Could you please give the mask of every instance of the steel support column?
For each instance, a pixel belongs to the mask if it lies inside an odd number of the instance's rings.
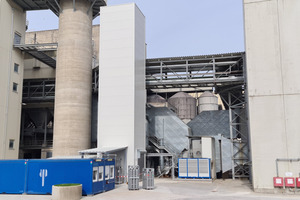
[[[229,118],[230,128],[231,152],[232,156],[232,179],[238,178],[249,177],[249,159],[248,136],[248,123],[247,116],[246,99],[244,96],[244,91],[235,92],[229,90],[228,95]]]

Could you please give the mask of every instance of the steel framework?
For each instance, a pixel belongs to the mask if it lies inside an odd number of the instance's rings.
[[[248,109],[247,94],[247,90],[246,69],[244,70],[243,74],[244,79],[242,84],[235,85],[222,90],[222,88],[219,88],[221,98],[224,103],[226,108],[228,108],[229,112],[230,134],[231,145],[232,163],[232,178],[249,178],[250,176],[251,159],[250,156],[250,143],[248,126]],[[243,66],[246,68],[245,59],[245,55],[244,54],[243,62]]]
[[[230,136],[231,143],[232,163],[232,175],[233,179],[238,178],[249,177],[249,155],[248,132],[248,128],[247,111],[245,98],[244,94],[238,95],[234,92],[230,91],[228,93],[228,100],[227,104],[229,108]]]
[[[57,49],[58,44],[56,43],[44,43],[42,44],[14,44],[14,47],[19,49],[29,54],[33,57],[44,63],[49,66],[53,68],[56,68],[56,59],[53,58],[48,55],[47,56],[47,51],[56,51]]]
[[[60,6],[60,0],[13,0],[13,1],[26,11],[31,10],[41,10],[50,9],[55,15],[59,16],[60,12],[62,12],[62,10]],[[103,0],[86,0],[88,1],[92,4],[91,5],[89,9],[88,8],[87,13],[91,11],[93,12],[93,16],[94,18],[98,16],[100,11],[100,7],[102,6],[106,6],[106,2]],[[76,0],[73,0],[73,8],[75,12],[76,10]]]
[[[23,82],[23,103],[34,102],[52,102],[54,101],[55,91],[55,80],[53,79],[45,79],[39,80],[35,79],[29,80],[31,79],[25,79]]]
[[[147,89],[155,90],[156,93],[160,90],[175,88],[194,88],[194,91],[200,88],[207,87],[212,90],[213,87],[230,85],[235,84],[240,84],[244,82],[243,71],[243,57],[244,53],[233,53],[229,54],[206,55],[202,56],[180,57],[169,58],[147,59],[146,66],[146,81]]]
[[[247,90],[245,70],[245,53],[239,53],[185,57],[167,58],[147,59],[146,64],[146,90],[154,92],[169,92],[169,90],[183,90],[185,89],[193,91],[214,90],[219,93],[224,103],[225,107],[229,110],[230,132],[232,159],[232,173],[233,179],[240,177],[249,177],[250,166],[249,151],[247,102],[246,101]],[[55,79],[44,79],[42,80],[24,80],[23,87],[23,102],[42,102],[44,101],[53,102],[55,93]],[[98,92],[99,72],[98,67],[93,68],[93,92]]]

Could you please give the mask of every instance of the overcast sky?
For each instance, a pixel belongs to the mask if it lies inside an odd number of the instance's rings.
[[[235,52],[244,51],[243,9],[242,0],[108,0],[108,5],[114,5],[132,2],[135,2],[144,14],[146,18],[146,31],[147,53],[147,58],[184,56],[213,54]],[[54,29],[58,29],[58,18],[50,11],[31,11],[27,13],[27,19],[29,22],[29,27],[28,31],[33,31]],[[99,24],[99,17],[94,20],[93,24]]]

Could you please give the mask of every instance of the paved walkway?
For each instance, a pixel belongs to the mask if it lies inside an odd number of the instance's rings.
[[[248,181],[236,180],[217,180],[212,183],[203,181],[189,181],[177,180],[173,181],[170,179],[155,179],[155,190],[145,190],[141,189],[137,191],[129,191],[126,184],[117,185],[115,190],[110,191],[93,196],[83,197],[82,200],[116,200],[120,199],[125,200],[181,200],[191,200],[195,199],[212,200],[275,200],[279,199],[286,200],[300,200],[300,190],[295,194],[269,194],[255,193],[250,189],[250,185]],[[51,199],[51,195],[0,195],[0,200],[34,200]]]

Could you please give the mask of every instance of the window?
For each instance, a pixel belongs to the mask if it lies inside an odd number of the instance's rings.
[[[47,152],[46,154],[46,158],[51,158],[52,156],[52,152]]]
[[[13,85],[13,91],[16,92],[18,91],[18,84],[14,82]]]
[[[14,66],[14,72],[18,73],[19,69],[19,65],[15,63]]]
[[[114,179],[114,166],[112,165],[110,165],[110,179]]]
[[[98,171],[99,175],[98,176],[98,181],[103,181],[103,177],[104,179],[103,174],[103,166],[99,166]]]
[[[14,44],[20,44],[21,42],[21,35],[17,33],[15,33],[14,38]]]
[[[109,180],[109,171],[110,167],[109,166],[105,166],[105,180]]]
[[[14,149],[14,140],[10,139],[9,142],[9,149]]]
[[[18,88],[18,84],[14,82],[13,85],[13,91],[16,92],[17,92]]]
[[[98,169],[97,167],[93,167],[93,182],[97,182],[98,178],[97,176],[98,174],[97,168]]]

